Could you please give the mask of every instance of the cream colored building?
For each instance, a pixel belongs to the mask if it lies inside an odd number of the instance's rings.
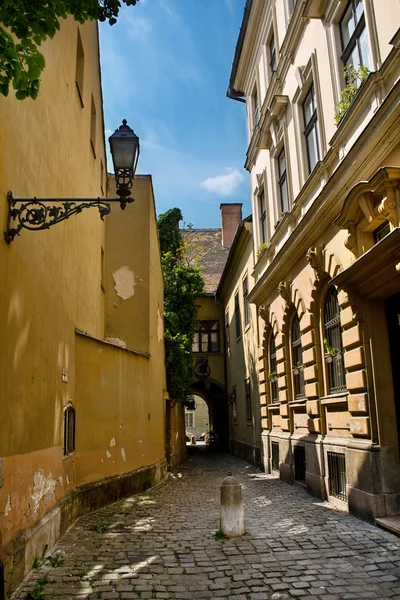
[[[252,233],[253,229],[251,216],[239,223],[231,245],[227,261],[217,291],[217,301],[224,309],[227,390],[229,409],[230,449],[233,454],[261,466],[261,427],[257,365],[257,314],[255,306],[247,301],[254,282],[252,275],[254,264],[253,241]]]
[[[400,304],[400,165],[399,42],[400,4],[393,0],[248,0],[235,54],[228,95],[246,102],[249,139],[245,165],[250,173],[255,256],[260,252],[253,271],[254,286],[248,297],[259,313],[258,373],[262,421],[263,462],[267,471],[277,471],[286,482],[298,481],[316,496],[324,497],[366,519],[400,514],[400,383],[397,365]],[[370,74],[357,91],[342,118],[335,123],[335,111],[346,83],[344,69],[347,64],[368,66]]]
[[[0,560],[4,562],[5,592],[9,595],[31,568],[35,557],[41,558],[46,547],[50,549],[76,518],[88,511],[159,481],[165,474],[165,417],[166,407],[163,329],[163,285],[153,191],[151,176],[137,176],[132,191],[135,201],[122,212],[118,204],[112,206],[111,213],[102,221],[96,208],[88,209],[44,231],[23,231],[8,245],[2,236],[0,242],[0,327],[2,334],[0,353]],[[42,45],[46,63],[38,100],[17,101],[11,93],[7,99],[0,95],[0,219],[5,230],[7,219],[7,191],[12,190],[16,198],[105,198],[107,194],[106,166],[97,23],[80,24],[67,18],[54,38]],[[182,440],[184,431],[173,436]]]

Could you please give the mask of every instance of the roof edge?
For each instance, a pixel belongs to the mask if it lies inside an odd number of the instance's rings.
[[[235,49],[235,51],[228,88],[226,93],[227,97],[238,101],[245,102],[244,97],[244,92],[239,90],[234,90],[234,81],[236,77],[239,62],[243,46],[248,24],[251,8],[252,8],[253,0],[246,0],[243,17],[239,32],[238,40]]]

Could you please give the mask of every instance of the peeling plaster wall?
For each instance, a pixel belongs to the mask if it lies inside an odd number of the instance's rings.
[[[104,335],[104,294],[101,289],[101,252],[105,237],[105,225],[94,208],[60,223],[46,231],[24,231],[9,245],[0,239],[0,271],[2,278],[0,293],[0,328],[2,335],[0,354],[0,457],[0,527],[4,547],[22,532],[36,525],[66,493],[64,481],[68,473],[71,483],[75,479],[62,455],[63,433],[63,408],[70,400],[75,406],[75,327],[102,339]],[[97,24],[93,22],[80,26],[72,17],[62,21],[60,31],[42,46],[46,64],[37,101],[17,101],[12,91],[7,98],[0,96],[0,221],[6,226],[6,192],[11,189],[17,197],[104,197],[105,179],[101,177],[101,164],[106,165],[99,70]],[[77,31],[79,30],[85,55],[85,80],[81,103],[75,82]],[[92,95],[97,111],[95,156],[89,141]]]
[[[154,463],[164,458],[163,408],[163,380],[154,383],[150,376],[152,359],[110,345],[81,335],[76,335],[76,394],[79,413],[76,429],[76,451],[73,457],[76,475],[76,485],[81,485],[117,474],[122,474]]]
[[[122,213],[116,205],[103,223],[95,209],[85,211],[46,231],[24,231],[8,246],[0,239],[0,328],[2,335],[0,354],[0,556],[8,556],[6,568],[15,572],[14,584],[18,583],[47,543],[51,547],[80,510],[78,497],[83,483],[100,483],[104,477],[126,477],[123,489],[128,489],[138,467],[164,463],[164,402],[165,374],[162,329],[156,308],[163,306],[163,288],[151,177],[135,178],[135,202]],[[0,221],[7,223],[5,195],[11,189],[17,197],[103,197],[106,190],[106,162],[99,72],[97,23],[78,24],[72,19],[66,19],[54,39],[42,44],[46,62],[39,97],[35,102],[0,97]],[[76,409],[76,451],[63,457],[63,408],[70,402]],[[85,79],[81,99],[75,85],[76,41],[79,30],[85,55]],[[96,108],[96,141],[93,148],[89,140],[92,94]],[[76,505],[60,525],[59,514],[70,502]],[[156,478],[139,475],[140,486],[150,485]],[[141,357],[128,352],[128,348],[147,355]],[[76,341],[76,330],[87,334]],[[157,466],[159,479],[164,469]]]
[[[108,339],[113,338],[122,339],[128,349],[140,352],[149,352],[150,322],[150,277],[152,277],[151,291],[156,297],[163,285],[157,274],[154,278],[150,266],[150,254],[154,251],[158,252],[158,246],[152,247],[150,243],[150,229],[156,225],[153,221],[152,208],[154,200],[150,176],[137,176],[134,181],[133,188],[134,203],[128,205],[124,212],[113,210],[106,220],[105,277],[105,334]],[[109,196],[115,196],[115,179],[109,177]]]

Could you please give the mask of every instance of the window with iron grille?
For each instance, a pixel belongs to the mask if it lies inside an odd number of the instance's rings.
[[[320,158],[317,116],[316,102],[314,86],[312,85],[303,103],[304,135],[306,143],[308,166],[308,172],[311,173]]]
[[[75,449],[75,409],[70,405],[65,408],[64,413],[64,444],[63,451],[64,455],[71,454]]]
[[[302,483],[306,483],[306,455],[304,446],[296,446],[294,449],[294,457],[295,477],[295,481]]]
[[[327,367],[328,377],[328,388],[330,394],[337,393],[346,390],[345,372],[344,365],[343,353],[342,334],[340,320],[340,309],[338,301],[338,294],[335,287],[331,286],[328,291],[325,301],[324,314],[324,331],[325,335],[324,340],[326,355],[325,359]]]
[[[274,337],[275,336],[271,335],[270,347],[269,358],[269,373],[268,377],[270,382],[270,388],[271,402],[274,403],[279,402],[278,384],[277,377],[277,368],[276,349]]]
[[[294,390],[296,399],[304,398],[305,394],[304,377],[304,373],[302,353],[301,333],[300,328],[300,323],[297,314],[295,314],[292,324],[291,334],[292,356],[293,377],[294,383]]]
[[[367,32],[365,20],[364,7],[364,0],[350,0],[345,10],[342,18],[339,24],[342,50],[342,61],[345,66],[352,64],[356,69],[362,65],[368,67],[370,64]]]
[[[338,498],[342,500],[347,500],[346,477],[346,467],[345,454],[333,452],[327,452],[328,463],[329,485],[329,492],[331,496]]]
[[[271,73],[275,72],[277,70],[277,66],[276,49],[274,36],[273,35],[269,43],[269,54],[270,62],[269,62]]]
[[[236,421],[237,421],[237,405],[236,390],[236,386],[233,386],[232,389],[232,412],[233,420]]]
[[[226,344],[226,348],[229,353],[230,348],[230,344],[229,325],[229,311],[227,310],[225,314],[225,326]]]
[[[283,148],[278,157],[278,183],[280,192],[280,196],[281,208],[282,213],[288,212],[290,207],[289,206],[288,188],[287,175],[286,164],[285,149]]]
[[[236,338],[239,338],[241,334],[240,312],[239,299],[239,294],[240,293],[236,292],[234,300],[235,306],[235,320],[236,334]]]
[[[248,291],[248,277],[246,276],[243,281],[242,283],[243,287],[243,295],[244,315],[244,323],[246,327],[249,323],[249,312]]]
[[[192,352],[196,353],[197,352],[220,352],[219,324],[219,320],[203,320],[199,322],[198,327],[195,333],[192,345]]]
[[[261,243],[265,243],[267,241],[266,220],[266,208],[264,191],[262,191],[259,196],[259,205],[260,225]]]
[[[245,395],[246,415],[246,419],[251,421],[252,417],[251,394],[250,385],[250,380],[248,377],[245,381]]]
[[[271,442],[271,449],[272,465],[272,470],[279,470],[279,443],[277,442]]]

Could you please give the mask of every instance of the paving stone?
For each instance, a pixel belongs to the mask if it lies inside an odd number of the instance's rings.
[[[400,600],[400,540],[391,534],[378,529],[307,495],[303,489],[285,483],[230,455],[205,453],[193,448],[186,463],[179,468],[162,483],[148,491],[123,500],[80,519],[60,541],[52,553],[60,552],[66,560],[57,568],[45,562],[41,568],[31,574],[13,596],[13,600],[22,600],[46,574],[53,583],[44,585],[45,600],[93,600],[144,600],[154,598],[162,600],[208,600],[214,598],[243,600]],[[243,486],[247,532],[245,536],[228,540],[214,539],[219,527],[219,508],[220,486],[227,471],[231,471]],[[101,520],[109,527],[102,535],[90,530],[94,523]]]

